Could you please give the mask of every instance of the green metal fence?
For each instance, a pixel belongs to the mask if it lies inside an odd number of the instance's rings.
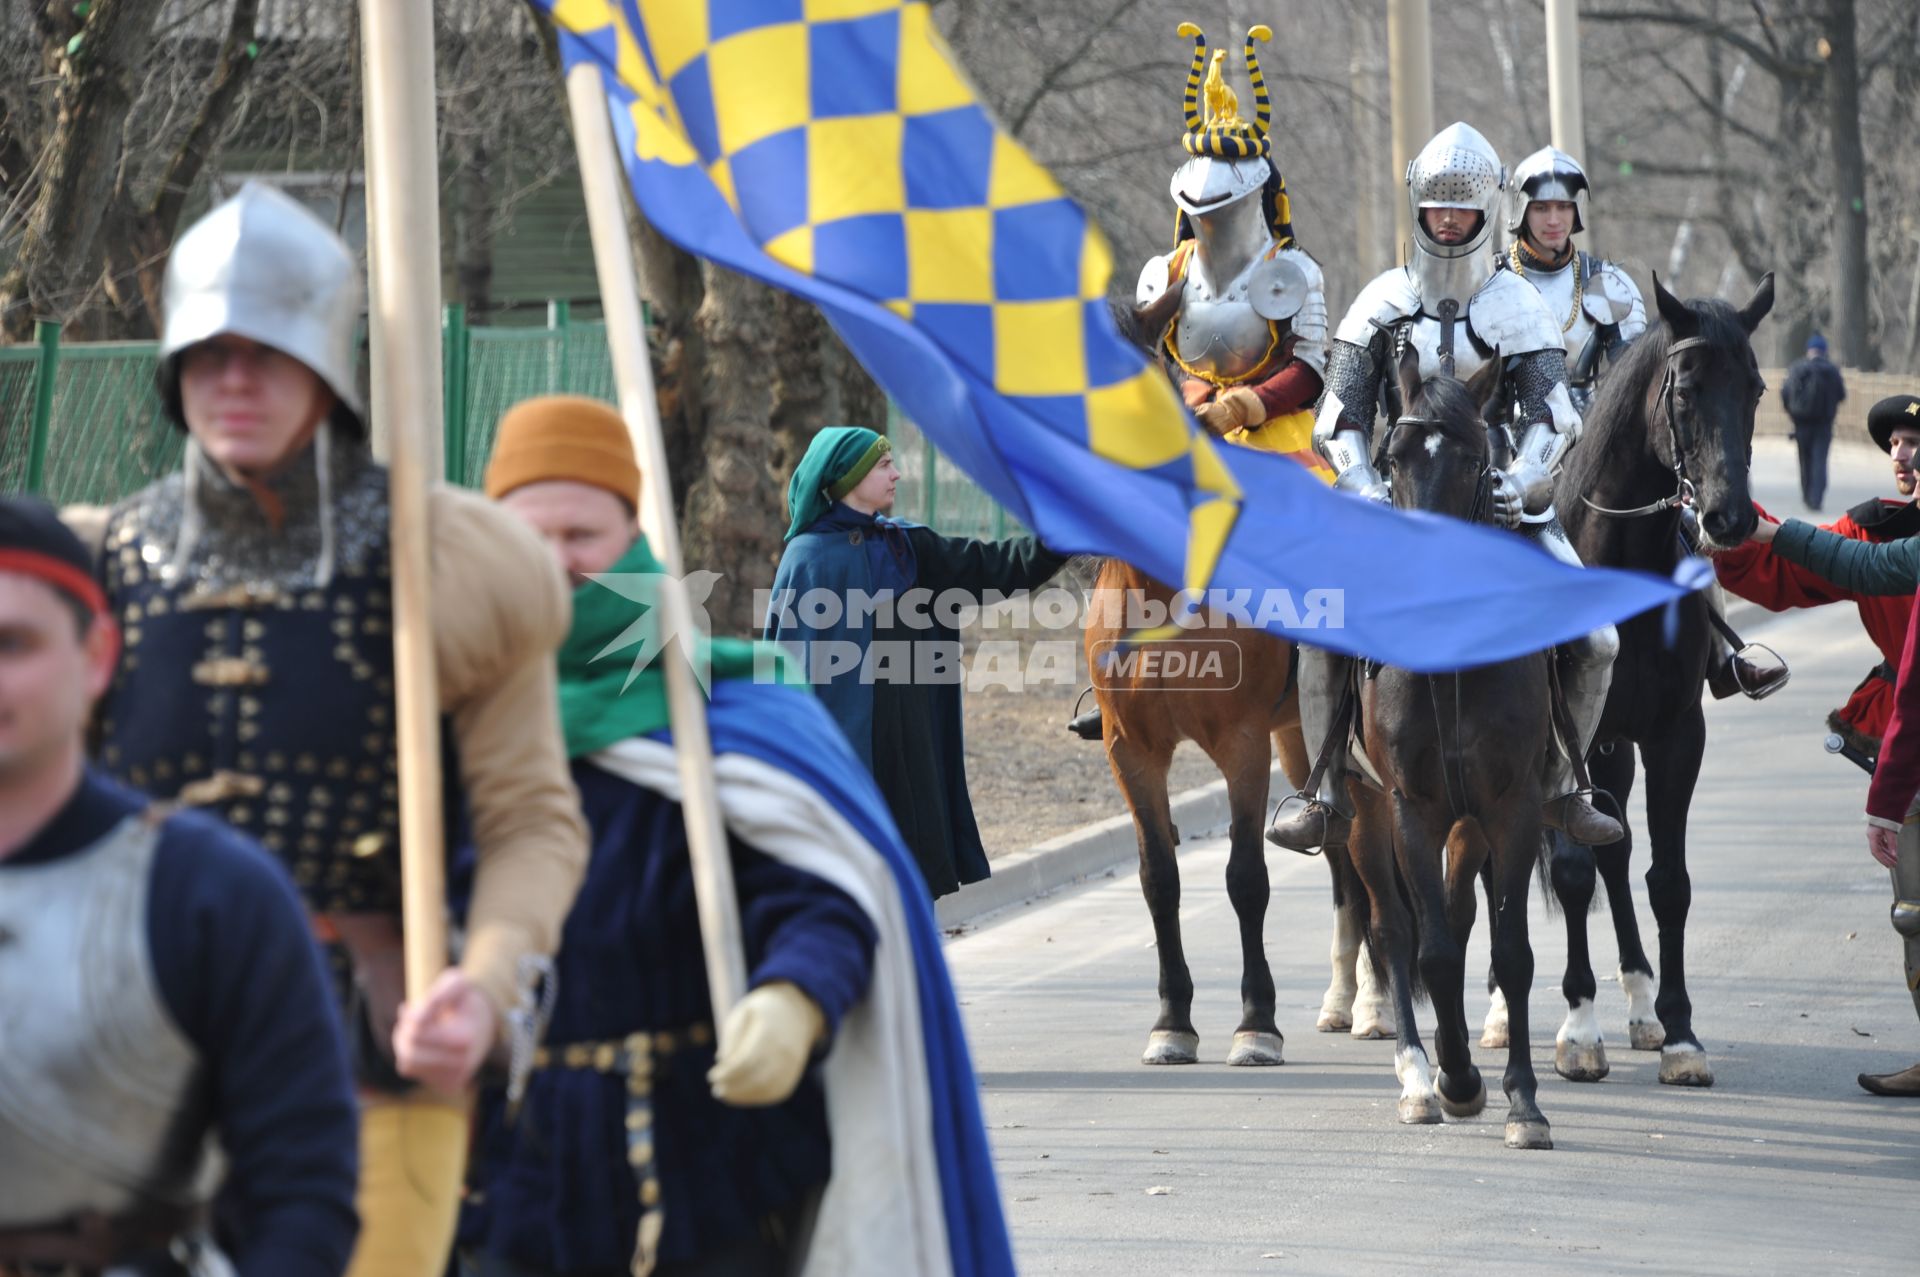
[[[113,502],[178,467],[184,439],[166,418],[155,384],[156,347],[151,343],[60,343],[58,325],[42,323],[35,345],[0,346],[0,491],[36,491],[57,504]],[[515,402],[534,395],[563,392],[617,401],[604,323],[574,321],[567,302],[553,302],[546,327],[470,327],[462,307],[448,306],[443,317],[444,437],[447,479],[466,486],[479,487],[499,417]],[[952,535],[999,538],[1020,530],[1004,511],[933,447],[912,423],[890,408],[888,429],[902,473],[895,513]]]
[[[924,434],[890,402],[886,435],[892,441],[895,460],[902,473],[896,492],[894,514],[948,535],[997,539],[1023,531],[1019,523],[931,444]]]
[[[0,348],[0,489],[37,491],[60,503],[112,501],[178,466],[183,441],[167,422],[153,382],[153,346],[149,343],[96,343],[61,345],[57,325],[42,323],[33,346]]]
[[[0,491],[32,491],[58,504],[113,502],[178,467],[185,440],[167,419],[155,385],[156,346],[152,343],[60,343],[58,325],[42,323],[34,345],[0,346]],[[615,400],[609,353],[601,322],[572,322],[565,303],[555,303],[547,328],[469,328],[461,307],[448,307],[443,321],[446,477],[467,487],[480,484],[498,417],[513,403],[530,396],[564,391]]]

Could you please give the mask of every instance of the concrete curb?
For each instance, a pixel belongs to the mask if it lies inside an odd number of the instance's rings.
[[[943,929],[969,924],[990,913],[1023,904],[1136,860],[1139,846],[1130,813],[1096,822],[992,863],[992,876],[936,901],[936,920]],[[1225,778],[1172,796],[1171,817],[1184,845],[1225,831],[1231,822]],[[1276,763],[1272,771],[1272,794],[1289,794],[1292,788]]]

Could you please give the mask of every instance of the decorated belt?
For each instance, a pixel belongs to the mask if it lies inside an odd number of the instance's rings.
[[[619,1040],[552,1045],[536,1050],[533,1061],[534,1070],[572,1070],[626,1076],[627,1092],[625,1123],[628,1162],[637,1182],[641,1213],[631,1267],[632,1277],[645,1277],[655,1266],[664,1220],[654,1149],[652,1092],[655,1061],[685,1049],[710,1046],[714,1037],[710,1026],[701,1022],[680,1030],[632,1033]]]

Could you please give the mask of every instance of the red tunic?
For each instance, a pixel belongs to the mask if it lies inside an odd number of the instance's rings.
[[[1870,752],[1878,752],[1894,712],[1893,670],[1904,669],[1902,652],[1909,651],[1909,619],[1915,604],[1910,596],[1859,595],[1840,589],[1806,569],[1774,554],[1770,545],[1751,542],[1713,558],[1719,582],[1732,593],[1776,612],[1852,600],[1869,636],[1886,661],[1857,686],[1846,704],[1829,716],[1829,725],[1843,734],[1856,733]],[[1920,509],[1914,502],[1876,498],[1853,508],[1825,528],[1847,538],[1876,542],[1896,540],[1920,532]],[[1756,503],[1759,515],[1777,521]],[[1920,719],[1919,703],[1910,714]]]
[[[1915,637],[1920,628],[1910,623],[1898,665],[1900,675],[1884,743],[1869,790],[1866,809],[1868,815],[1891,823],[1896,827],[1902,824],[1916,793],[1920,791],[1920,680],[1912,676],[1916,654]]]

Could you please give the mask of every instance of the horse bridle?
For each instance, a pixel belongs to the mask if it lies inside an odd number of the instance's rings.
[[[1665,356],[1666,364],[1659,397],[1668,429],[1673,469],[1676,481],[1675,491],[1669,496],[1641,506],[1618,510],[1600,505],[1583,493],[1582,500],[1588,507],[1604,515],[1626,518],[1654,515],[1669,510],[1693,506],[1696,499],[1695,487],[1687,472],[1673,400],[1677,379],[1675,357],[1686,350],[1712,344],[1706,338],[1696,336],[1677,341],[1670,346]]]
[[[1464,521],[1471,523],[1484,522],[1490,505],[1496,470],[1490,463],[1481,473],[1473,502]],[[1402,415],[1395,419],[1388,429],[1383,442],[1383,452],[1390,454],[1394,432],[1404,425],[1423,426],[1431,428],[1442,427],[1451,424],[1438,418],[1423,416]]]

